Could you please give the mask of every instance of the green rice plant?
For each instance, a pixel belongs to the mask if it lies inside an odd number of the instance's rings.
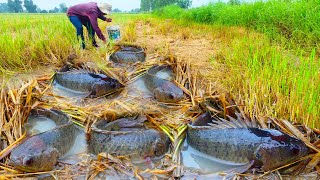
[[[32,71],[35,67],[60,65],[67,59],[69,54],[74,53],[79,54],[81,59],[87,56],[94,59],[105,55],[104,47],[97,51],[80,51],[80,45],[76,37],[76,32],[74,27],[69,21],[68,17],[64,14],[0,14],[0,30],[1,34],[0,39],[0,74],[7,74],[18,71]],[[129,21],[148,16],[147,14],[115,14],[110,17],[113,18],[113,24],[121,25]],[[99,25],[103,32],[107,38],[106,26],[111,23],[103,22],[99,20]],[[88,49],[93,49],[89,45]],[[86,29],[85,31],[86,37],[87,37]],[[89,42],[88,38],[86,41]]]
[[[132,22],[128,24],[124,31],[122,38],[122,40],[126,42],[131,43],[135,42],[137,38],[136,26],[135,22]]]
[[[229,48],[222,52],[225,59],[214,59],[213,65],[219,67],[225,67],[229,70],[224,73],[225,80],[220,80],[221,85],[222,84],[237,96],[239,101],[245,104],[248,114],[255,116],[267,116],[280,118],[307,124],[311,127],[320,127],[319,121],[320,108],[316,105],[320,103],[320,91],[319,80],[320,64],[318,58],[316,58],[314,50],[307,56],[294,52],[286,51],[281,48],[270,43],[268,38],[257,37],[249,36],[240,38],[238,37],[231,40],[228,44]]]
[[[236,96],[238,103],[244,106],[248,114],[252,116],[263,116],[280,118],[307,124],[311,127],[320,127],[319,120],[320,109],[318,105],[320,101],[320,92],[319,79],[320,65],[318,57],[319,53],[320,28],[319,24],[320,4],[316,1],[274,1],[247,3],[239,5],[232,5],[220,2],[201,7],[188,10],[183,10],[176,6],[169,6],[154,12],[157,17],[176,19],[175,24],[181,32],[185,28],[190,28],[196,33],[221,40],[222,46],[217,54],[212,59],[212,67],[221,71],[213,73],[212,77],[215,77],[215,81]],[[256,31],[264,33],[259,35]]]
[[[318,43],[320,39],[320,27],[318,22],[320,21],[320,5],[316,0],[306,1],[281,1],[273,0],[271,1],[263,2],[245,3],[238,5],[232,5],[220,2],[188,10],[183,10],[177,6],[169,6],[155,12],[155,15],[166,18],[175,18],[181,20],[182,18],[186,22],[194,22],[210,24],[214,24],[232,26],[241,26],[251,28],[267,34],[271,38],[284,43],[288,46],[297,48],[301,47],[311,51],[314,47],[318,47]]]
[[[16,14],[5,14],[0,16],[1,22],[0,30],[3,34],[0,38],[0,63],[1,69],[12,70],[28,70],[39,65],[46,65],[49,63],[54,64],[59,63],[62,59],[67,57],[73,51],[73,45],[77,43],[72,37],[74,35],[71,23],[65,23],[69,21],[65,15],[50,15],[46,16],[40,15]]]

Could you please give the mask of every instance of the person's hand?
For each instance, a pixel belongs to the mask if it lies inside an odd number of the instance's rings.
[[[106,44],[107,43],[106,38],[104,41],[103,39],[103,44]]]
[[[112,18],[106,18],[106,22],[112,22]]]

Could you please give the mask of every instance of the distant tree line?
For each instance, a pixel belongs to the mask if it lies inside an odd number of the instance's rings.
[[[140,12],[140,8],[137,8],[126,11],[123,11],[117,8],[116,8],[112,10],[112,12],[119,13],[139,13]]]
[[[182,8],[189,8],[191,6],[192,2],[192,0],[141,0],[140,6],[140,10],[143,11],[150,11],[161,8],[162,7],[169,5],[175,4],[181,7]]]
[[[46,10],[42,10],[35,4],[34,4],[33,0],[8,0],[7,3],[0,3],[0,13],[62,13],[66,12],[68,8],[65,3],[62,3],[57,7],[48,11]]]

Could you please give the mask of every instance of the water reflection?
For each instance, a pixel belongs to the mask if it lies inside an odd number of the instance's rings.
[[[154,96],[153,95],[147,88],[144,81],[144,76],[143,76],[139,78],[132,83],[131,83],[126,87],[128,91],[128,95],[135,97],[149,98]],[[156,73],[156,76],[164,79],[171,80],[172,78],[172,70],[165,69]]]
[[[235,168],[238,168],[243,166],[247,164],[234,163],[218,159],[203,153],[195,149],[190,146],[185,142],[183,150],[181,151],[182,157],[182,164],[187,168],[196,172],[203,174],[208,174],[231,170]]]
[[[75,99],[75,100],[80,98],[84,98],[88,96],[92,92],[85,92],[75,91],[71,89],[67,88],[63,86],[58,83],[54,82],[53,85],[53,92],[54,96],[62,97],[66,97],[71,99]]]
[[[32,115],[28,117],[28,122],[25,126],[29,134],[34,135],[48,131],[53,129],[57,127],[55,121],[43,115]],[[74,155],[82,154],[87,152],[87,144],[85,131],[75,125],[74,124],[74,128],[77,128],[76,132],[75,136],[76,136],[73,146],[71,148],[62,158]]]
[[[26,126],[29,134],[38,134],[55,128],[56,126],[56,125],[55,121],[52,120],[45,116],[41,115],[36,115],[38,116],[29,116],[28,120],[28,124],[27,122]]]

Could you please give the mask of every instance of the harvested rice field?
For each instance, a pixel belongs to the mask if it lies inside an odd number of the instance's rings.
[[[319,96],[320,66],[317,52],[312,50],[299,54],[296,49],[290,49],[277,42],[271,41],[269,36],[253,29],[237,26],[214,25],[163,17],[152,14],[112,14],[113,23],[98,22],[100,27],[107,36],[107,27],[120,25],[121,38],[118,42],[110,40],[106,45],[98,40],[99,48],[88,45],[85,50],[79,49],[80,45],[75,36],[75,29],[64,14],[50,14],[46,15],[34,14],[0,14],[0,66],[1,80],[0,103],[0,179],[40,179],[44,178],[59,179],[246,179],[318,179],[319,170],[320,150]]]

